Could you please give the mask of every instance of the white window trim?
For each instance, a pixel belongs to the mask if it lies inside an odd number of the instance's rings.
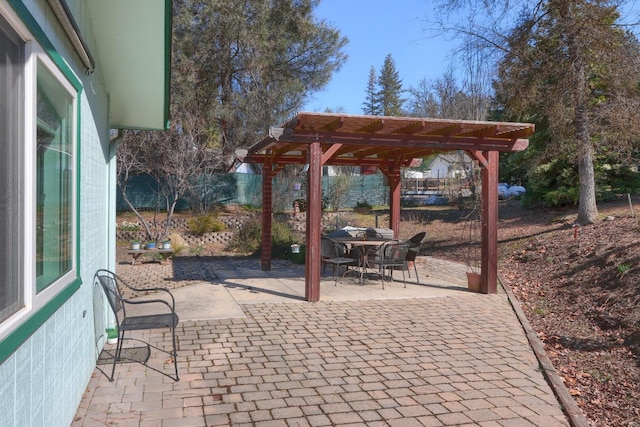
[[[24,161],[23,178],[25,195],[23,209],[23,228],[22,232],[24,244],[23,287],[24,307],[19,310],[0,324],[0,342],[4,339],[56,296],[78,277],[77,255],[78,251],[77,225],[78,157],[78,108],[79,96],[76,90],[45,51],[4,1],[0,0],[0,12],[4,18],[25,43],[24,106],[25,128],[23,146],[23,157]],[[36,171],[37,97],[37,72],[38,62],[47,69],[73,98],[71,136],[73,155],[71,234],[72,254],[71,269],[41,292],[37,292],[35,251],[36,253],[36,201],[37,197],[36,180]]]

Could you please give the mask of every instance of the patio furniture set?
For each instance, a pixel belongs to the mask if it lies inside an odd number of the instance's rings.
[[[408,240],[401,240],[386,238],[379,232],[372,228],[364,231],[355,236],[337,236],[333,237],[323,236],[322,240],[321,249],[323,268],[328,264],[332,265],[333,269],[334,286],[338,281],[338,271],[341,266],[345,268],[344,276],[350,271],[348,267],[356,267],[354,271],[359,274],[359,282],[363,284],[368,269],[373,269],[380,278],[383,290],[385,280],[392,280],[393,270],[401,270],[403,275],[403,283],[406,288],[405,271],[408,271],[411,278],[411,267],[413,267],[416,279],[420,283],[415,264],[416,257],[420,251],[426,232],[420,232]]]

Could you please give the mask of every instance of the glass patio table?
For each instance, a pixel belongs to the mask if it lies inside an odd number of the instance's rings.
[[[373,238],[353,237],[337,237],[332,239],[342,244],[351,246],[352,250],[357,251],[358,259],[358,266],[360,270],[360,283],[364,283],[364,276],[367,268],[369,267],[368,262],[368,255],[377,252],[383,244],[393,241],[394,239]]]

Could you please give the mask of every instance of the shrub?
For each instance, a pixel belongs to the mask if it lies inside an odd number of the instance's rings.
[[[202,215],[189,219],[188,224],[190,231],[195,234],[201,236],[207,233],[214,232],[218,232],[226,229],[226,225],[221,221],[212,215]]]
[[[260,252],[262,235],[261,220],[253,220],[245,223],[235,234],[233,238],[228,244],[227,249],[233,251],[244,253],[258,254]],[[291,244],[297,243],[296,237],[291,229],[286,222],[277,221],[273,221],[272,226],[272,257],[276,258],[288,256]]]
[[[176,256],[183,252],[188,246],[187,244],[180,234],[176,233],[172,233],[169,238],[171,242],[172,248],[174,252],[174,256]]]
[[[140,230],[140,226],[137,222],[133,223],[131,223],[127,221],[123,221],[120,225],[120,229],[123,231],[138,231]]]
[[[252,220],[244,223],[244,224],[234,235],[227,247],[228,250],[246,253],[253,253],[259,249],[261,242],[261,224],[260,220]]]
[[[356,206],[353,208],[354,212],[361,214],[368,214],[370,213],[372,209],[372,205],[365,201],[363,202],[357,202]]]

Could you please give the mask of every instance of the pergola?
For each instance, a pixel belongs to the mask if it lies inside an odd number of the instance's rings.
[[[305,285],[306,300],[314,302],[320,299],[321,257],[321,193],[322,165],[376,166],[388,178],[390,195],[390,214],[389,225],[397,239],[400,222],[400,188],[401,168],[409,166],[413,159],[426,157],[434,153],[465,149],[479,164],[482,172],[481,270],[481,293],[497,293],[498,168],[499,153],[521,151],[527,148],[529,138],[535,130],[534,124],[503,122],[470,121],[405,117],[353,115],[302,112],[278,128],[271,128],[268,136],[249,148],[245,161],[263,164],[262,201],[262,270],[271,270],[272,204],[273,177],[288,164],[308,164],[306,235]]]

